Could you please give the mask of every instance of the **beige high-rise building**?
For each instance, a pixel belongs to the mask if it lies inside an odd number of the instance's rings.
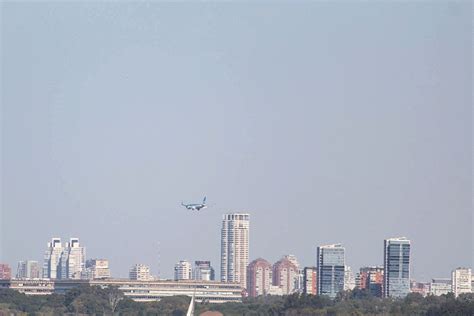
[[[455,297],[457,297],[461,294],[466,293],[471,293],[472,291],[472,287],[471,280],[472,276],[470,268],[458,268],[452,271],[452,292],[454,293]]]
[[[60,279],[61,277],[61,269],[60,265],[62,253],[63,253],[63,249],[60,238],[52,238],[52,241],[47,243],[47,249],[45,252],[43,267],[43,278]]]
[[[190,262],[185,260],[182,260],[175,264],[174,271],[174,280],[188,280],[192,279],[192,266]]]
[[[150,269],[149,267],[143,264],[136,264],[130,268],[129,274],[129,278],[132,280],[145,281],[151,280]]]
[[[85,280],[86,279],[106,279],[111,277],[111,275],[109,265],[109,261],[106,259],[99,259],[95,258],[97,259],[90,259],[86,261],[86,267],[84,275]]]
[[[267,295],[272,285],[272,266],[266,259],[259,258],[249,263],[247,270],[247,292],[250,297],[256,297],[260,295]]]
[[[243,288],[247,288],[247,268],[249,261],[249,214],[243,213],[234,213],[230,214],[224,214],[223,219],[221,233],[221,282],[235,282],[240,283]]]
[[[295,264],[288,259],[284,257],[273,265],[273,285],[282,288],[282,295],[287,295],[296,292],[298,288],[297,286],[298,282],[299,274],[299,269],[295,265]]]

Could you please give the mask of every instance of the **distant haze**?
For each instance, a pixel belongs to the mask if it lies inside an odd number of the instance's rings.
[[[227,2],[223,3],[99,2],[19,2],[1,3],[2,188],[0,261],[11,263],[15,272],[17,260],[41,260],[50,237],[78,237],[87,248],[87,258],[109,258],[113,276],[127,276],[130,265],[144,262],[157,275],[159,255],[161,277],[172,277],[173,264],[181,259],[210,261],[219,272],[221,214],[237,211],[250,212],[250,260],[261,257],[275,263],[283,254],[295,254],[302,266],[315,266],[316,245],[341,242],[346,248],[346,261],[352,268],[383,263],[383,238],[405,236],[412,240],[412,276],[420,280],[447,276],[456,266],[472,266],[473,244],[472,223],[472,48],[471,5],[469,1],[374,1],[274,3]],[[205,194],[211,207],[199,213],[181,208],[180,202],[200,202]]]

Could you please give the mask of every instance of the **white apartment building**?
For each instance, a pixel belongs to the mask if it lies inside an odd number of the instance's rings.
[[[175,264],[174,271],[174,279],[177,280],[188,280],[192,279],[192,266],[190,262],[186,260],[182,260]]]
[[[136,264],[130,268],[129,274],[129,278],[130,280],[147,281],[152,279],[150,273],[150,268],[147,266],[143,264]]]
[[[221,282],[237,282],[244,288],[246,288],[247,278],[247,267],[249,263],[249,214],[243,213],[233,213],[229,214],[224,214],[223,219],[221,233]]]
[[[452,292],[454,293],[455,297],[457,297],[461,294],[466,293],[471,293],[472,291],[472,286],[471,282],[472,276],[471,269],[469,268],[458,268],[452,271]]]

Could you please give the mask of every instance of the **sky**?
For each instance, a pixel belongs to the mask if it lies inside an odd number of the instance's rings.
[[[218,273],[220,266],[220,231],[223,213],[246,212],[250,214],[250,260],[262,257],[273,263],[286,254],[295,254],[302,266],[315,266],[317,245],[341,242],[346,249],[346,264],[356,270],[362,266],[383,264],[383,238],[405,236],[412,241],[411,277],[426,281],[433,277],[448,277],[457,266],[473,266],[472,172],[472,9],[469,1],[237,2],[48,2],[1,2],[1,183],[0,262],[10,263],[16,272],[17,260],[41,260],[51,237],[78,237],[87,250],[87,258],[109,258],[113,276],[126,277],[130,266],[137,263],[150,264],[152,273],[171,278],[174,264],[180,260],[210,260]],[[181,202],[199,202],[206,194],[210,207],[203,212],[191,212],[180,206]]]

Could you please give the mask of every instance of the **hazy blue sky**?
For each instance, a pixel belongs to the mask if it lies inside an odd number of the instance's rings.
[[[114,276],[126,276],[132,263],[146,263],[157,273],[158,242],[160,246],[162,276],[171,277],[175,261],[209,259],[219,271],[221,217],[225,212],[244,211],[251,213],[250,260],[261,257],[273,262],[285,253],[295,254],[302,265],[315,265],[316,245],[340,242],[346,247],[346,263],[354,268],[383,263],[383,238],[405,236],[412,240],[412,275],[416,278],[447,277],[454,267],[472,265],[473,244],[472,225],[471,7],[470,2],[392,1],[337,2],[222,3],[96,2],[85,3],[7,2],[2,4],[2,204],[0,260],[14,265],[21,259],[41,259],[50,237],[78,237],[87,248],[87,256],[109,258]],[[180,201],[199,201],[206,194],[212,207],[199,214],[180,208]]]

